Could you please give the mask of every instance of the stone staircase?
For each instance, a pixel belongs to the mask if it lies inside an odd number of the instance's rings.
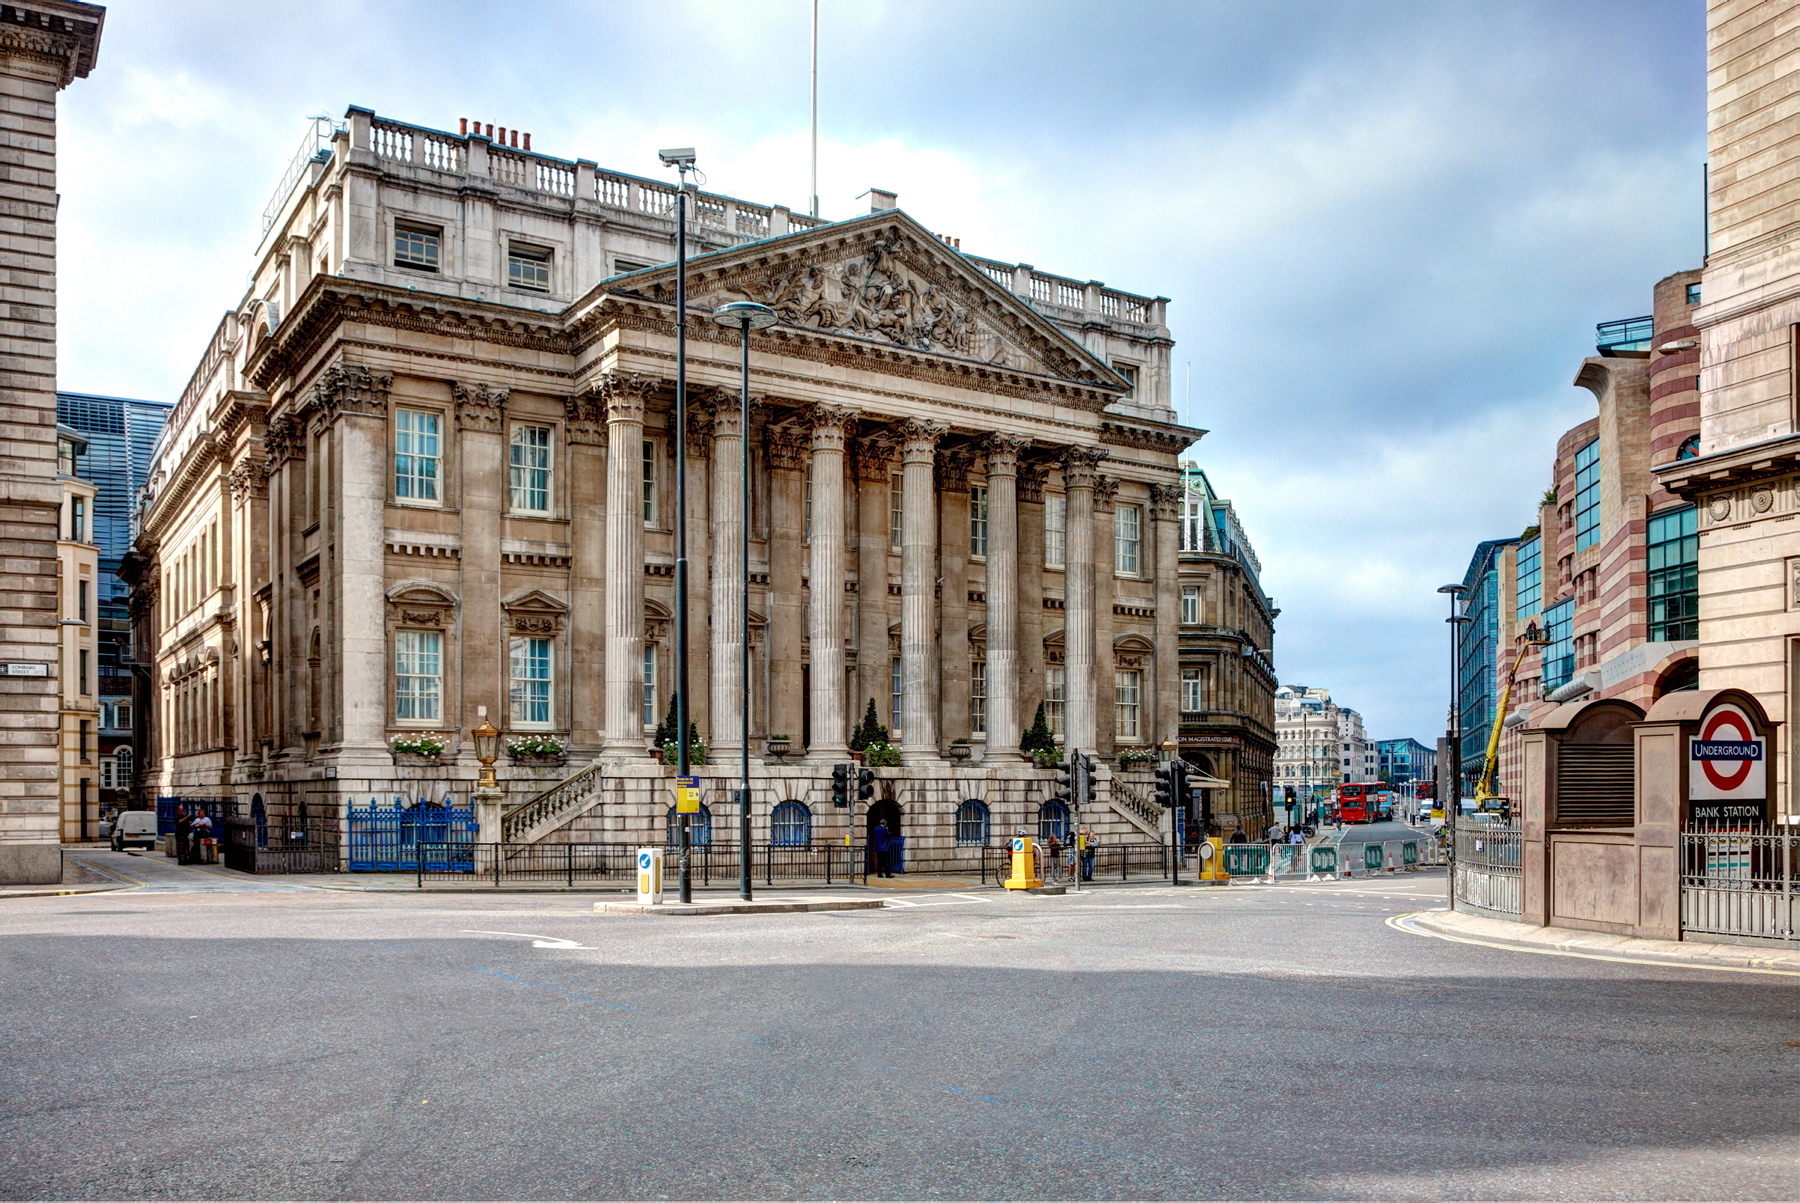
[[[1161,829],[1165,811],[1120,774],[1112,773],[1108,782],[1109,789],[1106,799],[1113,810],[1123,816],[1151,840],[1160,843],[1166,838]]]
[[[504,811],[501,820],[501,837],[504,843],[535,843],[599,804],[603,797],[604,766],[598,758],[568,777],[519,804]]]

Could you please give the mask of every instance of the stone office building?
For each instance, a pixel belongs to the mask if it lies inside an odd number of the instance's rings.
[[[923,850],[1036,817],[1046,776],[1018,755],[1019,733],[1043,700],[1068,744],[1106,756],[1176,740],[1180,726],[1180,453],[1204,432],[1179,426],[1171,406],[1166,301],[965,255],[873,193],[868,214],[834,224],[706,193],[693,202],[688,331],[689,426],[684,446],[674,432],[673,189],[529,151],[529,136],[477,124],[450,135],[354,110],[304,151],[271,206],[252,289],[218,329],[168,426],[144,501],[135,577],[139,632],[156,654],[156,792],[335,812],[367,798],[466,796],[477,770],[469,734],[482,706],[509,735],[546,735],[568,746],[567,769],[504,765],[507,839],[659,839],[672,791],[646,744],[672,695],[675,456],[686,456],[692,589],[691,712],[709,751],[707,802],[724,805],[740,747],[740,602],[749,589],[755,838],[766,839],[774,803],[800,802],[814,838],[837,838],[882,812]],[[904,767],[883,771],[877,807],[848,816],[829,807],[829,771],[870,699],[893,729]],[[781,323],[751,337],[751,421],[738,415],[739,335],[707,320],[715,305],[748,298],[774,307]],[[1155,820],[1102,786],[1098,821],[1137,841],[1156,838]],[[392,753],[393,740],[424,733],[447,745],[423,766]],[[1236,812],[1262,791],[1233,782],[1217,808]],[[751,505],[739,506],[744,441],[749,441]]]

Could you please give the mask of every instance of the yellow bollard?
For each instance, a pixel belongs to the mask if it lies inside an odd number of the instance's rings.
[[[1029,836],[1016,836],[1010,841],[1012,868],[1010,877],[1003,883],[1005,888],[1016,890],[1040,888],[1043,884],[1042,879],[1035,875],[1035,839]]]
[[[1217,837],[1209,837],[1205,842],[1211,849],[1211,855],[1203,858],[1203,867],[1198,875],[1201,880],[1229,880],[1230,875],[1224,868],[1224,839]]]

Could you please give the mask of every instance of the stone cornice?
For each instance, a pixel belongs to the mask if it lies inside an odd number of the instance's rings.
[[[104,7],[65,0],[26,0],[22,3],[0,3],[0,55],[44,63],[58,74],[58,87],[66,87],[76,78],[86,77],[94,67],[105,15]]]
[[[1151,427],[1127,424],[1105,419],[1101,422],[1100,443],[1149,450],[1178,456],[1207,433],[1203,430],[1173,426]]]
[[[1800,471],[1800,433],[1767,440],[1709,455],[1674,461],[1651,469],[1665,489],[1688,500],[1695,500],[1714,492],[1760,481],[1778,479]]]
[[[141,529],[152,534],[158,533],[166,520],[180,513],[188,500],[200,486],[205,475],[221,462],[219,441],[210,433],[197,437],[184,456],[179,473],[144,507]]]

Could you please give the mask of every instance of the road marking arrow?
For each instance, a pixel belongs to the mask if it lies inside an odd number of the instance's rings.
[[[532,934],[494,931],[483,931],[471,929],[461,929],[463,934],[486,934],[516,937],[533,940],[533,947],[555,949],[585,949],[592,950],[590,946],[582,945],[572,940]]]

